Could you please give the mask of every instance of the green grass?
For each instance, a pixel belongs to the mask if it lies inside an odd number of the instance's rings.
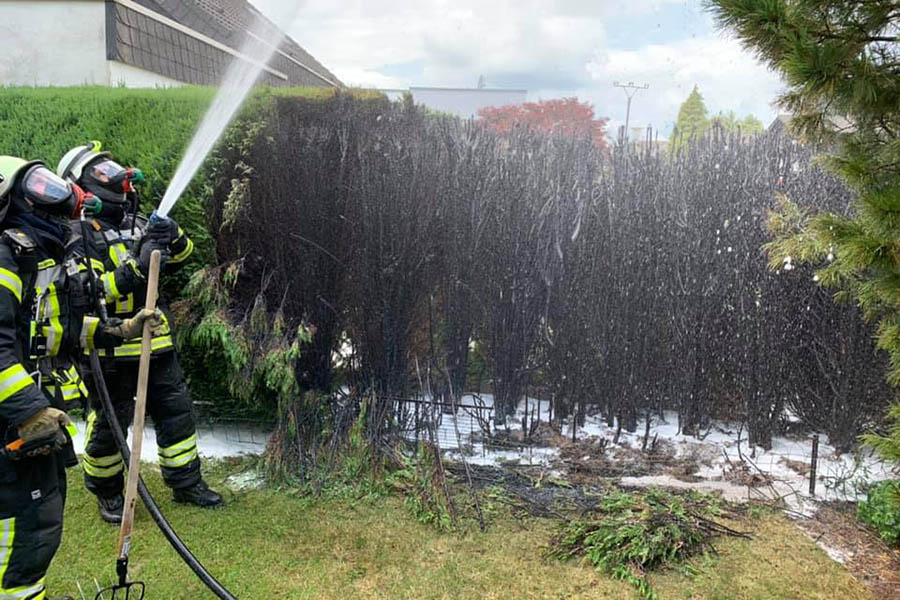
[[[486,533],[444,534],[418,522],[400,498],[370,494],[360,499],[311,499],[275,490],[226,493],[229,506],[216,512],[175,505],[152,466],[144,468],[148,484],[182,538],[217,577],[240,599],[368,598],[463,599],[500,598],[636,598],[630,586],[597,573],[589,564],[577,561],[561,562],[542,558],[555,528],[553,522],[497,516]],[[697,557],[678,570],[649,576],[662,598],[761,599],[814,598],[871,599],[870,595],[841,567],[827,558],[810,540],[774,512],[740,525],[755,531],[754,541],[730,539],[716,543],[721,555]],[[93,498],[83,489],[79,470],[72,470],[63,544],[48,577],[51,593],[77,594],[75,583],[112,582],[117,529],[99,522]],[[148,584],[148,600],[212,598],[173,553],[142,507],[137,515],[130,574]],[[221,490],[223,478],[240,466],[222,463],[207,469],[207,480]]]

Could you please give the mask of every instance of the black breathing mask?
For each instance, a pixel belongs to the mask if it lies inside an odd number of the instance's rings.
[[[18,183],[18,194],[14,194],[14,203],[22,213],[34,212],[38,214],[63,219],[77,218],[81,212],[86,194],[79,186],[67,183],[43,165],[35,165],[28,170]]]
[[[103,158],[85,167],[79,182],[85,189],[102,200],[105,207],[107,203],[120,205],[124,208],[126,204],[126,194],[131,188],[129,171],[114,161],[107,158]]]

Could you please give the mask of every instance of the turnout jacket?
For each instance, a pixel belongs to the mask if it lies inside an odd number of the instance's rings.
[[[133,316],[144,307],[146,295],[146,277],[141,271],[136,260],[148,220],[142,216],[126,215],[121,223],[113,224],[101,219],[92,219],[87,224],[90,261],[96,275],[97,293],[103,293],[109,316],[123,319]],[[166,273],[175,272],[185,263],[193,251],[194,244],[179,226],[176,238],[170,243],[164,269]],[[158,306],[163,313],[163,323],[150,344],[154,355],[172,350],[174,346],[168,308],[161,295],[158,300]],[[139,336],[116,347],[85,344],[85,353],[97,347],[99,355],[125,359],[139,359],[141,340]],[[67,255],[81,264],[81,269],[85,269],[84,250],[81,222],[72,222],[71,227],[73,234],[67,246]],[[90,317],[86,323],[92,330],[97,327],[98,319]]]
[[[14,429],[43,408],[53,404],[64,409],[67,391],[74,389],[76,394],[87,393],[74,365],[79,352],[78,348],[82,343],[116,345],[117,339],[96,330],[89,332],[84,329],[87,300],[74,264],[66,264],[63,243],[49,234],[30,227],[26,229],[4,229],[0,235],[0,434],[7,440],[16,436]]]

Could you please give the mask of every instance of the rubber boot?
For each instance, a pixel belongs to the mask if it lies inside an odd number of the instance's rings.
[[[114,496],[108,497],[97,496],[99,512],[101,519],[108,523],[117,525],[121,524],[124,505],[124,495],[120,493]]]
[[[174,500],[179,503],[192,504],[204,508],[216,508],[224,505],[225,503],[221,495],[209,488],[205,481],[201,479],[198,483],[192,486],[173,490]]]

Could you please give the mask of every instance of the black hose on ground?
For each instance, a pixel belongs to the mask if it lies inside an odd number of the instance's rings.
[[[219,598],[223,600],[236,600],[234,596],[212,576],[178,536],[158,507],[141,477],[138,484],[139,494],[154,521],[175,551],[205,585]],[[93,350],[90,355],[90,362],[97,393],[110,425],[118,447],[126,464],[130,462],[130,450],[128,446],[108,392],[97,352]]]

